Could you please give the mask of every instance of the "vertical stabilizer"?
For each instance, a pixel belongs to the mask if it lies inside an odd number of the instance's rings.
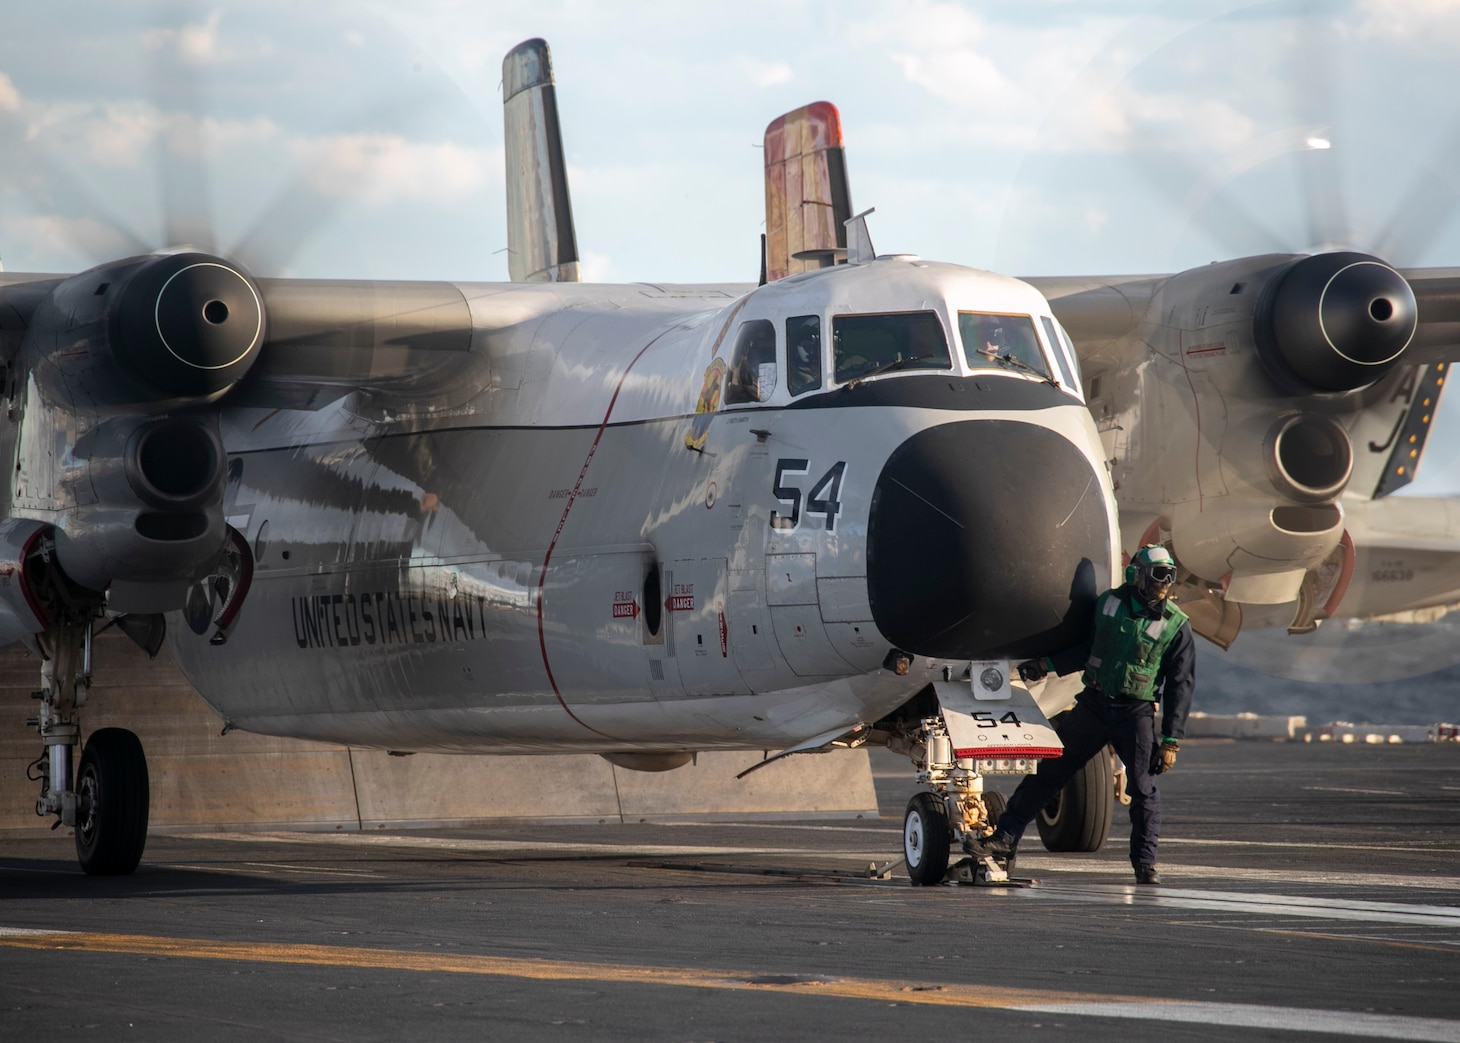
[[[1383,384],[1384,392],[1377,396],[1348,423],[1353,449],[1352,473],[1346,488],[1361,496],[1376,499],[1385,497],[1414,480],[1425,451],[1428,436],[1450,366],[1446,363],[1402,368],[1394,379]]]
[[[833,104],[823,101],[804,106],[773,121],[765,131],[766,247],[766,277],[769,282],[785,276],[838,263],[846,258],[846,221],[851,218],[850,193],[839,112]]]
[[[545,41],[534,38],[515,46],[503,60],[503,82],[509,275],[513,282],[580,282],[579,259],[571,210],[549,49]]]

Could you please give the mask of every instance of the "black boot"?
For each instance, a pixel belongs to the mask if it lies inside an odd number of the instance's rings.
[[[1161,881],[1159,872],[1154,864],[1134,864],[1135,877],[1137,885],[1160,885]]]
[[[992,857],[1001,862],[1011,862],[1015,854],[1016,842],[1013,837],[1001,830],[997,830],[993,833],[982,837],[970,835],[963,840],[964,851],[977,858]]]

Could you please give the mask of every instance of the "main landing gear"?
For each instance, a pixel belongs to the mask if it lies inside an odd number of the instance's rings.
[[[1069,780],[1052,801],[1041,810],[1035,820],[1040,838],[1047,850],[1054,852],[1094,852],[1100,850],[1108,836],[1113,819],[1115,804],[1129,805],[1131,799],[1125,792],[1126,771],[1124,766],[1111,748],[1106,747]]]
[[[73,776],[76,752],[80,744],[79,710],[85,705],[91,681],[92,619],[63,621],[36,638],[46,658],[43,664],[40,714],[29,722],[39,729],[44,749],[33,778],[41,783],[41,792],[35,808],[38,816],[57,815],[56,826],[73,826],[79,863],[87,875],[126,875],[136,870],[146,842],[150,794],[146,761],[140,741],[134,733],[117,727],[94,731],[83,750]]]

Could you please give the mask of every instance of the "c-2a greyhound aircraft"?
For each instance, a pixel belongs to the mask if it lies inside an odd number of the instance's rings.
[[[512,284],[264,279],[214,252],[178,248],[117,260],[75,275],[0,273],[0,342],[6,366],[4,521],[0,521],[0,642],[24,641],[43,664],[37,725],[43,750],[38,812],[74,828],[80,865],[90,874],[131,873],[143,852],[148,814],[147,764],[133,732],[104,728],[81,742],[94,632],[114,623],[152,653],[164,648],[229,728],[402,751],[598,753],[625,767],[671,770],[702,749],[799,751],[875,740],[908,752],[929,788],[910,804],[905,833],[910,876],[926,884],[943,879],[954,840],[987,828],[999,802],[981,793],[984,775],[1026,772],[1060,745],[1027,692],[1010,684],[1010,663],[1075,641],[1118,564],[1115,502],[1098,435],[1075,378],[1072,349],[1043,296],[1025,283],[972,269],[873,253],[863,222],[851,221],[850,263],[745,287],[580,284],[547,45],[529,40],[504,60]]]
[[[1313,253],[1263,253],[1163,275],[1028,278],[1046,297],[1078,352],[1077,384],[1096,422],[1117,497],[1123,555],[1149,542],[1166,544],[1180,567],[1174,595],[1198,633],[1227,650],[1245,628],[1287,628],[1291,658],[1314,651],[1343,664],[1343,642],[1315,650],[1302,642],[1324,621],[1427,619],[1460,605],[1460,543],[1455,504],[1441,499],[1388,499],[1415,477],[1452,361],[1460,357],[1460,269],[1398,269],[1372,253],[1334,247],[1346,230],[1335,223],[1333,199],[1340,183],[1328,152],[1320,150],[1307,170],[1308,223],[1317,244]],[[831,215],[851,207],[837,110],[823,101],[782,117],[767,131],[768,277],[773,281],[841,260],[848,245]],[[1055,850],[1094,850],[1103,843],[1123,779],[1095,757],[1037,819],[1042,839]],[[1405,199],[1383,242],[1401,258],[1415,228],[1439,219],[1432,193]],[[1053,714],[1079,685],[1075,676],[1034,686],[1040,707]],[[1068,379],[1037,352],[1027,352],[1029,371],[1060,383]],[[1446,664],[1422,657],[1395,672],[1405,677]],[[786,162],[780,142],[786,135],[799,142],[799,162]],[[1229,200],[1220,215],[1241,214]]]

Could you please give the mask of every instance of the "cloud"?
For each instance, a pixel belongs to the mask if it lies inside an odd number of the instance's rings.
[[[784,62],[768,63],[753,61],[750,64],[750,80],[757,87],[762,89],[786,84],[791,82],[794,78],[794,72],[788,63]]]
[[[400,136],[380,133],[357,133],[294,142],[292,148],[311,186],[325,197],[358,199],[377,206],[401,201],[447,203],[462,200],[484,189],[489,183],[499,182],[504,161],[502,148],[472,148],[449,142],[427,143],[409,141]]]
[[[241,148],[258,148],[283,138],[279,126],[266,116],[255,116],[243,119],[196,118],[187,114],[161,112],[149,104],[138,101],[117,101],[86,104],[66,103],[28,105],[26,138],[54,157],[66,156],[69,162],[112,169],[139,169],[155,159],[150,153],[160,139],[166,141],[172,156],[202,154],[206,157]]]
[[[132,244],[128,238],[113,227],[88,217],[75,218],[56,214],[39,214],[15,217],[5,223],[8,252],[15,256],[29,255],[65,259],[64,267],[81,267],[96,263],[99,259],[124,255]]]
[[[1354,24],[1354,36],[1359,39],[1379,39],[1427,48],[1449,48],[1460,41],[1460,3],[1455,0],[1359,0],[1359,15]]]
[[[18,112],[21,105],[21,96],[9,76],[0,71],[0,111],[7,112]]]
[[[186,25],[176,29],[170,28],[149,30],[143,33],[142,39],[145,46],[153,50],[170,50],[181,60],[191,65],[202,66],[218,60],[221,56],[218,30],[222,14],[222,10],[215,10],[205,23],[198,25]]]

